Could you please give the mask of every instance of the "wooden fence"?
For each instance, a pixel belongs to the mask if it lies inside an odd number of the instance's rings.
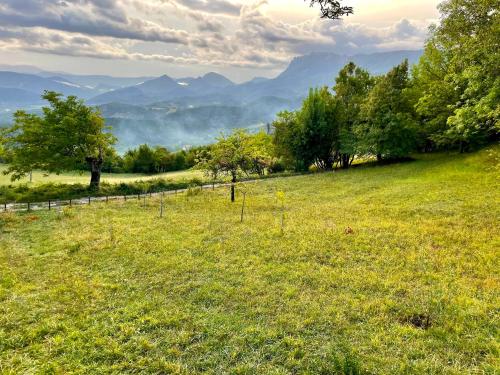
[[[40,202],[10,203],[4,203],[0,209],[0,212],[24,212],[46,210],[59,210],[65,207],[88,205],[99,202],[124,201],[135,201],[156,196],[175,195],[188,191],[190,188],[185,189],[167,190],[156,192],[152,192],[130,195],[109,196],[93,197],[91,196],[80,198],[64,200],[51,200]],[[209,189],[213,189],[227,186],[231,186],[231,184],[211,184],[209,185],[202,185],[194,186],[191,188]]]

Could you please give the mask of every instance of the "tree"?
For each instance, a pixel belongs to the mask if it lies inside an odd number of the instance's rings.
[[[249,136],[246,142],[246,147],[250,161],[249,172],[257,174],[260,176],[264,176],[265,172],[270,168],[274,161],[274,152],[272,136],[261,130],[259,133]]]
[[[354,129],[355,125],[360,122],[360,114],[361,106],[374,84],[374,80],[367,71],[358,67],[351,61],[340,71],[333,89],[335,93],[335,98],[338,104],[338,113],[337,117],[338,125],[338,133],[334,147],[335,155],[335,159],[338,160],[342,168],[348,168],[352,162],[355,155],[359,152],[358,147],[358,141]]]
[[[333,168],[333,145],[337,131],[336,126],[338,125],[335,117],[336,107],[331,94],[325,86],[324,88],[311,90],[308,97],[304,101],[301,109],[298,115],[298,120],[301,127],[302,137],[302,150],[303,159],[308,168],[313,163],[319,168],[328,170]]]
[[[171,153],[164,147],[156,146],[153,151],[154,165],[154,169],[156,173],[163,173],[172,170],[172,164],[173,164],[172,160],[173,158]]]
[[[302,141],[301,130],[298,118],[298,112],[283,111],[283,112],[278,113],[277,118],[272,124],[274,130],[273,133],[273,144],[275,148],[275,152],[283,161],[287,168],[292,168],[296,170],[306,170],[309,166],[302,160],[302,146],[301,148]]]
[[[321,18],[327,18],[335,20],[347,15],[353,14],[353,8],[349,6],[342,6],[341,1],[331,0],[310,0],[311,7],[317,4],[319,4],[321,12]]]
[[[431,36],[426,46],[424,54],[415,70],[415,86],[419,91],[419,98],[416,108],[429,132],[428,138],[439,146],[458,146],[461,151],[480,145],[498,136],[500,129],[500,72],[498,64],[500,57],[498,42],[500,38],[500,16],[498,0],[448,0],[440,3],[441,23],[431,29]]]
[[[135,158],[133,164],[133,173],[139,173],[150,174],[155,173],[156,169],[155,151],[150,147],[146,144],[142,144],[144,145],[140,145],[135,154]]]
[[[220,136],[208,152],[208,156],[198,161],[198,167],[213,174],[214,176],[223,175],[227,175],[231,177],[231,202],[235,202],[235,183],[242,174],[248,174],[251,169],[251,160],[248,148],[248,144],[250,136],[246,131],[240,129],[234,131],[230,136]]]
[[[117,153],[115,149],[110,147],[106,149],[105,154],[103,159],[104,159],[102,167],[102,171],[110,173],[124,173],[124,165],[123,158]]]
[[[14,125],[6,130],[3,135],[4,146],[11,159],[9,167],[5,173],[11,175],[12,180],[20,179],[28,174],[34,169],[39,169],[52,173],[60,173],[64,171],[77,169],[79,164],[86,162],[91,172],[90,188],[99,189],[102,167],[105,154],[115,141],[113,135],[106,131],[111,128],[105,126],[104,120],[96,109],[87,106],[73,95],[64,99],[62,95],[54,92],[46,91],[41,97],[49,102],[49,107],[44,107],[42,116],[21,111],[17,111],[14,115]]]
[[[285,112],[280,114],[278,120],[273,125],[275,129],[274,136],[274,142],[278,155],[281,156],[291,164],[294,164],[296,170],[306,170],[313,164],[323,169],[331,169],[333,166],[333,157],[332,148],[336,134],[336,105],[331,94],[326,87],[321,89],[311,89],[309,95],[304,101],[301,109],[295,113]]]
[[[366,153],[375,155],[379,161],[383,159],[396,159],[405,157],[415,148],[416,140],[416,122],[413,117],[411,104],[405,91],[408,87],[408,61],[406,60],[391,70],[387,75],[380,77],[363,104],[360,111],[361,122],[356,128],[360,142],[360,149]]]

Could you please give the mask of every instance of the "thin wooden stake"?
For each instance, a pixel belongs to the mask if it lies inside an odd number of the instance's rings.
[[[160,200],[160,218],[163,218],[163,195],[162,193]]]
[[[282,207],[281,224],[281,234],[283,237],[284,233],[284,202],[282,203]]]
[[[241,223],[243,222],[244,214],[245,204],[246,196],[246,192],[243,192],[243,200],[241,212]]]

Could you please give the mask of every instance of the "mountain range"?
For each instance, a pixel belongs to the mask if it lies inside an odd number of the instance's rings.
[[[422,51],[393,51],[389,52],[348,56],[331,53],[315,53],[294,58],[285,70],[275,78],[270,79],[258,77],[238,85],[219,73],[209,73],[201,77],[172,78],[167,75],[156,77],[113,77],[101,75],[79,75],[62,72],[48,72],[29,66],[10,66],[0,65],[0,123],[7,124],[11,121],[13,110],[22,109],[37,112],[43,104],[40,96],[44,90],[53,90],[68,95],[75,95],[83,99],[90,105],[98,106],[117,138],[119,151],[144,143],[159,144],[174,148],[210,142],[222,131],[228,131],[235,127],[256,128],[273,120],[279,111],[297,109],[311,87],[333,86],[335,78],[342,67],[351,61],[375,74],[383,74],[406,58],[412,63],[417,63]]]

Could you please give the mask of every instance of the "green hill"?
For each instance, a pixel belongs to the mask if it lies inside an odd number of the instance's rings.
[[[241,188],[238,203],[230,205],[226,189],[166,198],[164,218],[158,218],[159,201],[154,198],[144,207],[136,201],[97,204],[63,211],[0,215],[0,370],[5,373],[139,373],[280,374],[493,374],[498,372],[499,237],[499,147],[491,147],[478,153],[463,155],[418,155],[416,161],[385,166],[359,167],[349,171],[267,180],[247,185],[245,221],[240,224]],[[285,192],[284,231],[281,235],[281,206],[276,197],[277,190]]]

